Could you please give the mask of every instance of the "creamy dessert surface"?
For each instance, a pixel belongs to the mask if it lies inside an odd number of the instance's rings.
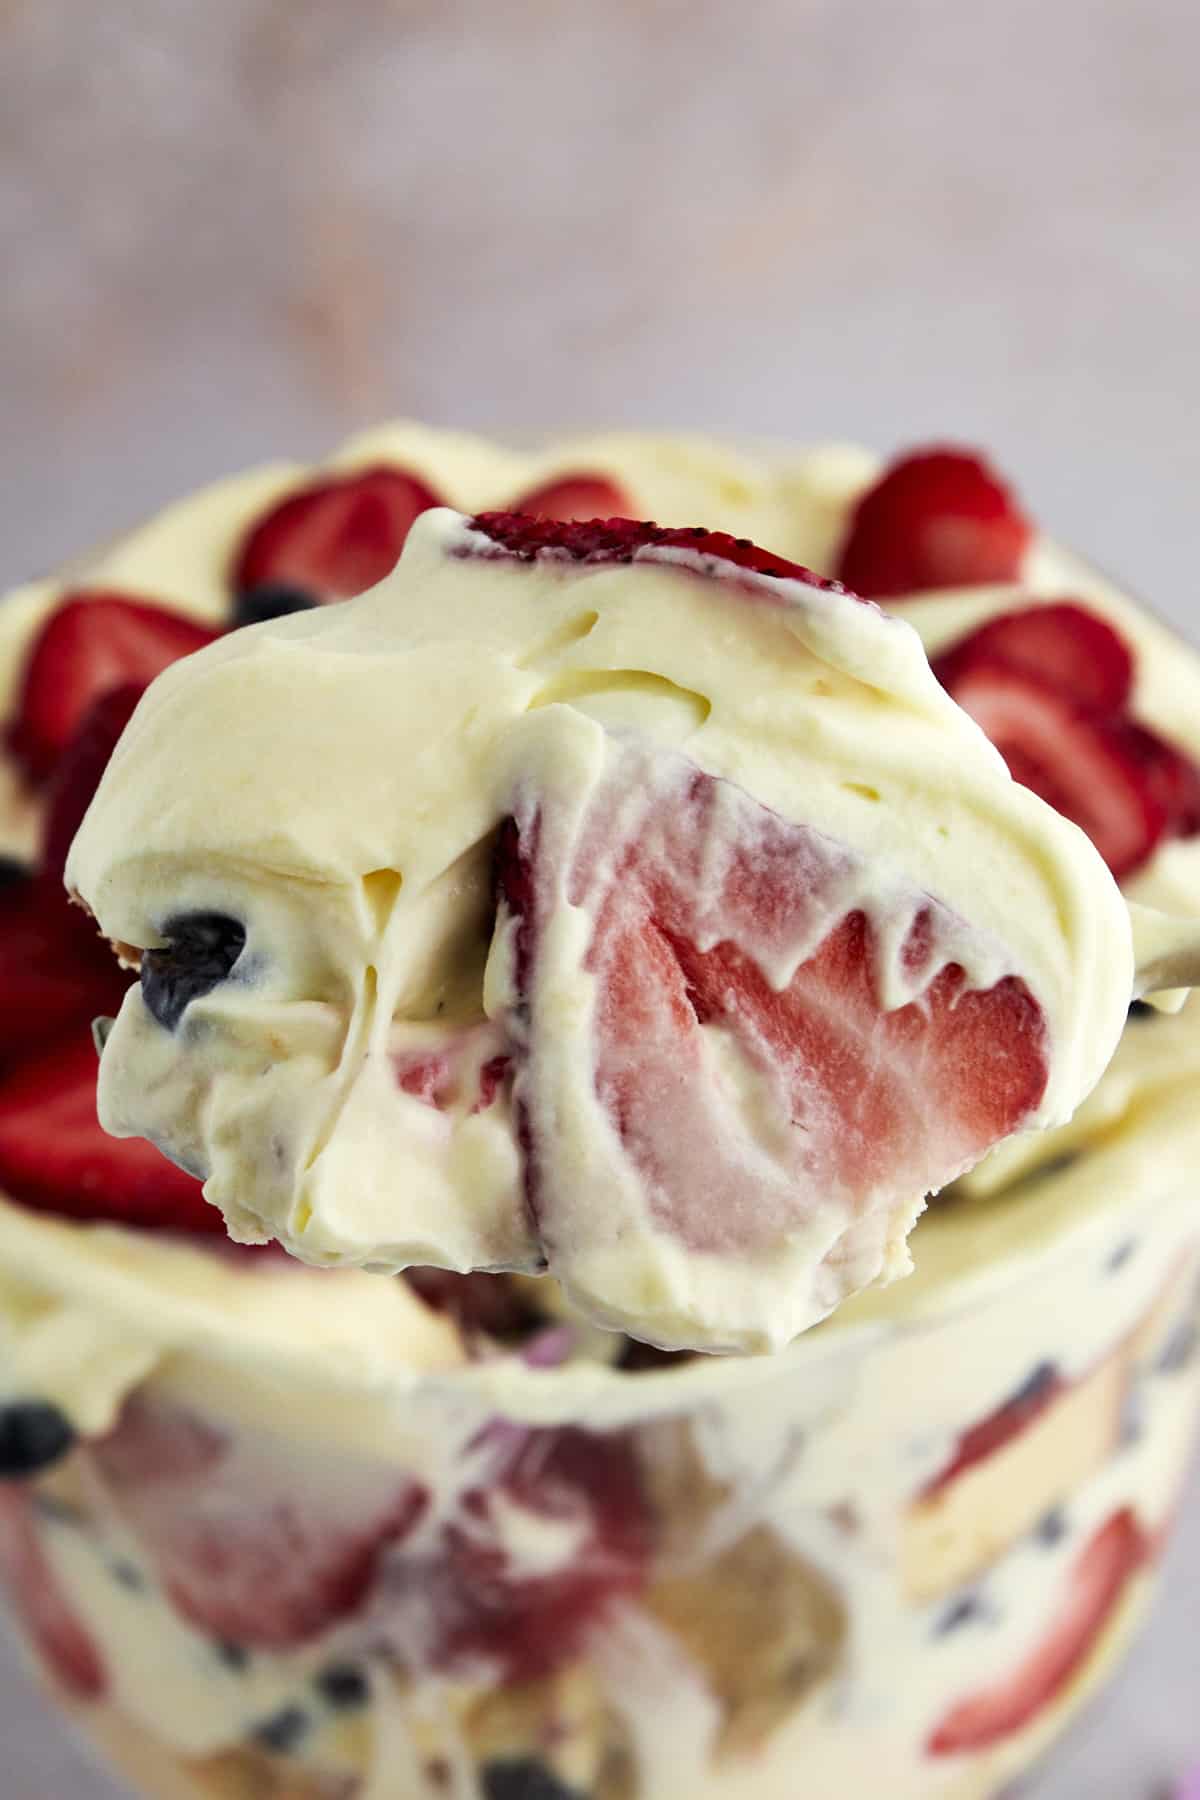
[[[108,1687],[79,1716],[146,1790],[208,1800],[507,1800],[521,1772],[558,1800],[792,1800],[799,1765],[818,1800],[871,1790],[881,1768],[902,1800],[985,1800],[1021,1772],[1114,1665],[1143,1613],[1191,1440],[1197,1389],[1195,1168],[1200,1165],[1200,1013],[1192,1003],[1173,1016],[1135,1009],[1108,1072],[1071,1121],[1004,1145],[938,1199],[916,1226],[913,1276],[858,1298],[774,1357],[636,1359],[626,1338],[585,1324],[550,1278],[503,1277],[531,1309],[519,1332],[467,1330],[406,1281],[101,1223],[79,1224],[0,1201],[0,1388],[48,1400],[88,1442],[31,1489],[37,1540],[53,1582],[105,1662]],[[423,1614],[407,1611],[404,1579],[306,1643],[249,1650],[182,1614],[155,1558],[164,1515],[138,1484],[137,1422],[147,1412],[190,1424],[173,1452],[186,1460],[197,1420],[216,1433],[251,1506],[287,1499],[352,1514],[390,1481],[417,1479],[432,1498],[419,1526],[391,1548],[387,1568],[426,1580],[444,1528],[493,1531],[515,1579],[543,1594],[587,1562],[590,1495],[505,1489],[527,1431],[534,1462],[580,1436],[602,1443],[610,1471],[634,1458],[653,1525],[645,1583],[615,1595],[565,1665],[515,1685],[493,1665],[426,1664]],[[757,458],[686,440],[586,439],[532,458],[407,426],[361,439],[337,459],[346,468],[391,459],[418,470],[463,511],[506,505],[553,476],[606,471],[639,498],[638,514],[723,527],[828,569],[854,499],[876,476],[877,460],[853,450]],[[1200,757],[1200,669],[1195,654],[1072,558],[1036,539],[1015,585],[891,601],[937,654],[986,617],[1071,594],[1116,623],[1136,654],[1135,713]],[[230,557],[250,521],[310,473],[283,465],[194,496],[71,575],[71,584],[131,592],[225,623]],[[1196,838],[1167,840],[1125,885],[1127,894],[1186,913],[1200,887]],[[0,687],[11,696],[30,631],[64,586],[41,583],[0,609]],[[0,847],[21,852],[33,841],[34,810],[25,799],[0,809],[11,825]],[[171,1488],[164,1494],[218,1496],[200,1473]]]
[[[366,434],[339,453],[334,466],[348,470],[388,460],[418,470],[451,502],[470,511],[504,505],[538,484],[581,468],[612,474],[638,500],[638,512],[670,521],[701,517],[714,526],[746,535],[819,569],[830,565],[854,501],[878,473],[878,458],[844,446],[763,457],[732,452],[712,441],[612,435],[578,439],[533,455],[504,451],[465,437],[401,425]],[[222,482],[172,507],[71,573],[70,585],[140,594],[217,622],[229,607],[228,572],[234,548],[252,520],[309,473],[281,465]],[[894,608],[919,629],[931,655],[994,612],[1071,592],[1116,621],[1137,652],[1137,705],[1167,726],[1182,745],[1200,755],[1198,713],[1179,697],[1195,664],[1191,651],[1082,564],[1039,536],[1026,556],[1019,586],[902,599]],[[1012,1256],[1014,1275],[1028,1251],[1097,1205],[1083,1171],[1064,1168],[1039,1181],[1036,1200],[1026,1208],[1020,1187],[995,1208],[942,1207],[922,1219],[916,1242],[925,1273],[855,1304],[848,1317],[902,1318],[936,1307],[943,1283],[964,1276],[985,1286],[1003,1282]],[[1143,1106],[1179,1097],[1174,1126],[1183,1134],[1187,1108],[1182,1096],[1194,1032],[1187,1011],[1176,1026],[1151,1018],[1127,1032],[1114,1067],[1077,1121],[1054,1132],[1013,1140],[966,1180],[981,1194],[1006,1185],[1005,1158],[1016,1172],[1058,1159],[1096,1117],[1105,1155],[1118,1155],[1124,1138],[1138,1139]],[[300,1271],[236,1270],[211,1256],[101,1227],[87,1230],[21,1213],[13,1227],[25,1236],[19,1262],[27,1271],[61,1262],[64,1243],[143,1260],[157,1285],[211,1289],[236,1314],[247,1280],[278,1291],[281,1337],[292,1273],[297,1331],[309,1308]],[[1194,868],[1200,892],[1200,839],[1163,844],[1128,891],[1178,911],[1186,906]],[[17,592],[0,615],[0,684],[11,696],[29,630],[68,583],[47,581]],[[374,1337],[376,1308],[393,1305],[348,1271],[338,1276],[348,1339]],[[413,1363],[436,1362],[447,1349],[439,1320],[428,1335],[415,1332],[415,1315],[397,1325],[397,1338],[412,1332]],[[612,1342],[580,1330],[581,1363]],[[18,850],[28,826],[14,807],[8,844]],[[32,1239],[48,1238],[45,1256],[34,1257]],[[411,1313],[407,1294],[396,1294],[395,1310]],[[1179,1136],[1181,1161],[1190,1153],[1190,1133]],[[594,1378],[573,1361],[571,1379]]]

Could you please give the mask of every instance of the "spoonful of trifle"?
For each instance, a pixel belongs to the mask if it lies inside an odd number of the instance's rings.
[[[616,519],[579,524],[434,508],[419,515],[393,572],[358,599],[249,626],[168,667],[137,705],[71,850],[65,879],[140,978],[102,1038],[99,1110],[110,1133],[146,1137],[204,1183],[238,1241],[278,1240],[310,1263],[552,1273],[591,1319],[667,1349],[758,1350],[780,1347],[863,1287],[907,1272],[907,1236],[926,1200],[1010,1134],[1065,1122],[1108,1064],[1138,985],[1131,914],[1106,864],[1082,831],[1011,777],[1000,754],[935,678],[911,626],[746,539]],[[1189,979],[1189,947],[1143,926],[1150,981]]]

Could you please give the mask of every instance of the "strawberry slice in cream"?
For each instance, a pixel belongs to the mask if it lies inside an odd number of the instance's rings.
[[[237,1238],[281,1242],[313,1263],[552,1271],[587,1315],[668,1348],[763,1349],[787,1342],[853,1292],[908,1268],[906,1236],[927,1198],[1013,1132],[1063,1122],[1100,1076],[1120,1033],[1134,981],[1130,916],[1108,868],[1084,833],[1010,775],[999,752],[937,683],[910,626],[742,538],[614,520],[584,524],[431,508],[416,517],[395,570],[359,600],[270,620],[221,640],[154,681],[118,746],[71,852],[66,880],[142,974],[106,1044],[101,1071],[101,1118],[118,1135],[145,1135],[205,1182]]]

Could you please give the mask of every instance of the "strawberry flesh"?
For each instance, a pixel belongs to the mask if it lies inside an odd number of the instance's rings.
[[[1089,1540],[1071,1568],[1045,1637],[1015,1669],[992,1685],[955,1704],[929,1736],[927,1754],[938,1757],[979,1752],[1022,1729],[1062,1693],[1097,1644],[1131,1578],[1148,1556],[1148,1542],[1133,1513],[1127,1508],[1114,1513]]]
[[[443,502],[421,478],[400,469],[379,465],[320,481],[289,494],[250,530],[238,548],[230,575],[234,593],[243,595],[265,586],[294,588],[324,603],[354,596],[376,585],[395,567],[411,525],[422,512]]]
[[[998,1408],[961,1435],[951,1458],[923,1490],[922,1498],[930,1498],[940,1493],[960,1476],[1009,1444],[1038,1419],[1069,1389],[1067,1383],[1052,1364],[1039,1364],[1027,1382]]]
[[[634,510],[629,495],[610,478],[584,473],[575,473],[558,477],[527,493],[513,504],[512,511],[549,520],[565,521],[628,518]]]
[[[166,1160],[153,1146],[141,1139],[113,1139],[102,1130],[96,1115],[97,1058],[86,1032],[71,1032],[0,1080],[0,1190],[19,1203],[59,1216],[87,1220],[109,1220],[146,1229],[221,1233],[224,1227],[220,1212],[204,1203],[200,1182]]]
[[[1156,767],[1145,748],[1154,735],[1124,718],[1083,705],[1074,696],[1033,672],[978,650],[968,640],[934,663],[934,671],[959,705],[972,715],[1004,757],[1012,776],[1086,831],[1118,880],[1140,868],[1172,826],[1168,808],[1171,779],[1166,766]]]
[[[99,1650],[69,1604],[40,1541],[32,1494],[26,1487],[11,1484],[0,1486],[0,1583],[6,1588],[17,1616],[47,1668],[71,1697],[84,1702],[101,1699],[107,1686],[107,1676]]]
[[[142,1395],[129,1399],[113,1432],[90,1449],[116,1509],[139,1537],[176,1609],[194,1626],[222,1640],[257,1649],[284,1651],[313,1640],[359,1610],[371,1588],[384,1550],[410,1533],[428,1501],[420,1485],[385,1468],[358,1471],[348,1466],[324,1472],[305,1463],[302,1451],[250,1431],[231,1437],[188,1410]]]
[[[472,1449],[487,1477],[460,1494],[452,1513],[430,1543],[415,1538],[389,1558],[377,1600],[377,1615],[401,1662],[449,1674],[469,1672],[482,1659],[498,1668],[503,1681],[532,1681],[572,1661],[587,1636],[617,1600],[638,1593],[645,1576],[649,1545],[648,1521],[632,1445],[623,1435],[602,1436],[572,1428],[532,1430],[501,1423],[486,1429]],[[538,1525],[558,1551],[552,1563],[522,1568],[517,1548]],[[531,1522],[522,1529],[512,1523],[524,1513]]]
[[[879,598],[938,589],[1010,581],[1017,577],[1032,530],[1007,488],[977,454],[948,446],[909,453],[895,461],[856,505],[835,573],[845,585],[864,597]]]
[[[952,691],[957,656],[999,661],[1034,676],[1084,705],[1113,713],[1125,709],[1133,686],[1134,658],[1124,639],[1105,618],[1073,601],[1062,601],[1013,610],[987,621],[971,634],[959,651],[951,650],[939,659],[940,679]]]
[[[132,682],[144,685],[172,662],[209,644],[217,634],[191,620],[165,608],[114,593],[79,591],[68,594],[43,624],[27,657],[14,718],[8,733],[9,746],[32,778],[41,780],[48,776],[79,729],[94,701],[110,690]]]
[[[571,521],[529,517],[525,512],[490,512],[477,515],[471,525],[497,547],[497,553],[506,553],[526,562],[544,557],[599,564],[629,564],[637,557],[653,561],[655,551],[691,553],[710,572],[709,564],[726,563],[753,575],[792,579],[830,591],[842,591],[840,584],[821,578],[803,566],[756,546],[751,540],[698,527],[670,528],[618,517]],[[473,547],[469,554],[487,554]]]
[[[0,892],[0,1072],[7,1072],[54,1040],[73,1038],[90,1049],[89,1026],[95,1015],[115,1013],[129,984],[129,976],[120,970],[108,946],[83,910],[70,904],[62,888],[54,882],[30,876]]]
[[[547,936],[563,895],[593,923],[581,964],[594,985],[593,1061],[568,1104],[603,1119],[596,1150],[610,1186],[634,1175],[658,1228],[695,1249],[721,1254],[760,1252],[838,1194],[851,1214],[868,1191],[911,1197],[939,1187],[1037,1109],[1048,1074],[1044,1019],[1028,988],[1014,975],[967,992],[962,968],[942,947],[962,924],[930,897],[915,895],[899,954],[912,1003],[882,1008],[876,969],[885,952],[879,930],[853,900],[855,853],[808,827],[787,822],[736,788],[679,759],[614,745],[587,805],[564,821],[551,800],[531,792],[500,834],[496,863],[503,907],[515,922],[512,1031],[519,1048],[514,1095],[525,1144],[527,1197],[552,1261],[587,1224],[565,1172],[556,1176],[557,1132],[541,1088],[553,1076],[557,967],[543,987]],[[737,1048],[770,1121],[747,1141],[737,1098],[710,1055],[706,1028]],[[764,971],[782,964],[795,970],[781,991]]]
[[[60,882],[70,847],[116,745],[146,687],[142,683],[130,682],[99,695],[89,708],[55,770],[43,826],[40,867],[46,880]]]

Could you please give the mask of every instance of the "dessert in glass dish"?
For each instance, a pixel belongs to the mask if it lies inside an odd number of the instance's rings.
[[[4,604],[7,1044],[0,1090],[0,1554],[16,1622],[63,1703],[141,1792],[156,1795],[632,1800],[866,1792],[882,1768],[901,1795],[989,1796],[1033,1760],[1112,1665],[1145,1608],[1194,1423],[1196,1226],[1189,1207],[1200,1027],[1137,1003],[1099,1085],[1131,988],[1116,896],[1185,915],[1200,896],[1199,666],[1172,636],[1036,532],[977,456],[937,450],[891,466],[847,449],[757,459],[694,441],[601,437],[526,456],[406,426],[361,439],[325,470],[268,469],[186,500],[64,580],[24,589]],[[660,1126],[646,1069],[704,1068],[693,1024],[796,1041],[802,994],[769,1002],[703,919],[671,847],[697,808],[734,816],[758,858],[715,886],[746,897],[750,935],[789,917],[772,871],[799,854],[756,743],[813,732],[839,780],[838,840],[874,853],[889,810],[966,790],[1004,824],[969,842],[948,915],[911,900],[891,971],[916,983],[873,1011],[860,976],[872,945],[857,874],[813,964],[845,1035],[821,1044],[831,1106],[859,1082],[871,1140],[904,1157],[908,1187],[943,1188],[916,1225],[908,1279],[854,1294],[903,1263],[913,1211],[887,1203],[849,1251],[840,1214],[803,1253],[820,1277],[803,1295],[723,1242],[727,1284],[680,1279],[675,1236],[625,1217],[643,1252],[635,1280],[555,1215],[568,1178],[546,1178],[535,1245],[514,1243],[512,1144],[547,1166],[562,1148],[509,1052],[572,1011],[580,961],[610,997],[594,1083],[621,1117],[605,1179],[719,1155],[701,1087],[689,1143]],[[163,707],[204,669],[233,693],[255,642],[286,666],[271,697],[255,671],[263,757],[289,756],[295,814],[350,798],[337,750],[361,724],[392,733],[369,823],[423,798],[431,835],[459,817],[437,721],[461,704],[467,661],[442,692],[436,653],[329,731],[311,644],[350,658],[360,612],[314,612],[467,546],[443,507],[551,520],[658,518],[665,532],[588,541],[586,581],[558,568],[565,612],[501,657],[573,731],[510,766],[545,790],[479,867],[447,836],[451,897],[417,923],[427,951],[475,993],[491,965],[499,1043],[450,981],[425,994],[391,964],[385,1061],[405,1124],[383,1165],[419,1174],[423,1203],[393,1242],[333,1127],[297,1147],[288,1119],[313,1117],[332,1010],[355,1016],[348,945],[399,910],[403,891],[349,803],[314,867],[296,868],[294,819],[255,812],[262,768],[241,743],[210,748],[226,779],[209,838],[187,791],[200,723]],[[574,961],[549,958],[544,843],[567,842],[568,885],[586,889],[588,824],[564,835],[543,799],[560,770],[648,720],[670,771],[685,754],[704,781],[604,763],[601,798],[658,797],[652,825],[629,830],[639,914],[592,907],[609,934]],[[280,1239],[318,1263],[488,1262],[507,1273],[302,1267],[268,1244],[234,1246],[194,1176],[96,1123],[92,1018],[101,1025],[107,1123],[145,1131],[210,1177],[236,1236]],[[72,882],[142,974],[139,996],[61,880],[69,846],[147,682],[173,661],[258,621],[155,689],[120,751],[72,860]],[[573,527],[484,527],[520,569],[480,571],[495,620],[545,550],[572,561]],[[638,1011],[666,982],[659,942],[686,971],[692,1018],[664,1045]],[[920,631],[941,688],[906,648],[882,683],[879,658],[913,639],[791,565],[840,579]],[[121,783],[159,718],[178,755],[178,781]],[[286,941],[303,990],[238,980],[259,942]],[[673,616],[670,668],[644,638],[647,583]],[[187,929],[148,933],[137,909],[159,888],[176,896]],[[238,916],[203,873],[218,841],[237,865]],[[305,933],[278,923],[280,878],[309,883]],[[469,1216],[450,1205],[446,1161],[472,1169]],[[915,1129],[921,1086],[958,1110]],[[534,947],[496,972],[490,933]],[[777,676],[798,640],[807,659],[785,694]],[[765,1190],[791,1173],[783,1152],[760,1161]],[[497,704],[494,644],[477,707]],[[787,648],[772,584],[789,584]],[[1017,783],[941,689],[988,733]],[[695,1357],[687,1343],[770,1354]]]

